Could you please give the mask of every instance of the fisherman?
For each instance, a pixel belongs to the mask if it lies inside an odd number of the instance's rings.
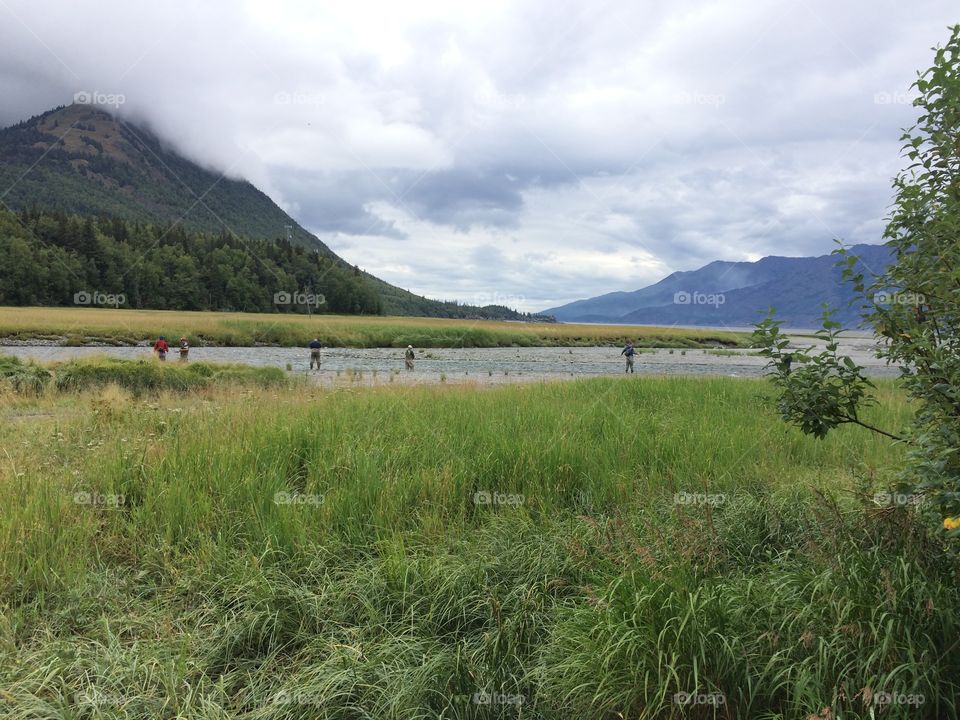
[[[318,338],[314,338],[309,344],[310,354],[310,369],[313,370],[315,365],[317,370],[319,371],[321,362],[321,354],[322,344]]]
[[[632,341],[628,341],[621,354],[626,357],[626,362],[625,373],[634,373],[634,360],[635,350]]]
[[[414,362],[415,354],[412,345],[408,345],[408,346],[405,352],[405,365],[406,369],[410,370],[414,370]]]
[[[179,345],[179,358],[181,362],[185,362],[188,360],[189,348],[188,338],[184,336],[180,338]]]
[[[793,360],[793,353],[786,353],[782,355],[781,366],[782,370],[785,375],[789,375],[791,371],[791,367]]]
[[[153,349],[160,361],[165,361],[167,352],[169,351],[169,347],[164,336],[160,336],[158,340],[153,344]]]

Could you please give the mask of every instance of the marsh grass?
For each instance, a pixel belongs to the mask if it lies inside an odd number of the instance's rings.
[[[326,345],[340,347],[455,347],[472,348],[518,346],[615,345],[632,338],[639,347],[695,347],[716,346],[746,347],[749,343],[749,333],[691,329],[538,323],[529,324],[492,321],[479,321],[400,317],[232,313],[134,310],[72,307],[68,308],[0,307],[0,338],[29,339],[64,339],[67,344],[78,345],[94,342],[123,345],[131,345],[163,335],[170,337],[188,336],[192,345],[250,346],[257,344],[304,347],[315,337],[320,337]]]
[[[919,508],[878,508],[866,497],[892,483],[903,450],[854,427],[817,442],[776,421],[761,381],[646,377],[640,382],[606,379],[488,389],[448,386],[332,390],[211,386],[187,395],[163,390],[138,397],[118,386],[32,400],[32,411],[51,415],[0,429],[8,454],[0,476],[0,523],[0,643],[9,661],[0,665],[0,706],[7,717],[360,718],[805,718],[830,706],[836,717],[957,718],[957,561]],[[910,409],[892,385],[880,382],[870,420],[891,428],[904,424]],[[865,693],[923,694],[921,706],[877,706]],[[722,693],[723,705],[680,707],[672,700],[676,693]],[[123,502],[77,504],[78,494]]]
[[[37,364],[32,362],[24,362],[17,358],[0,354],[0,384],[20,393],[41,394],[45,389],[51,377],[50,371]]]
[[[116,386],[138,394],[168,390],[176,392],[195,391],[216,384],[240,386],[254,385],[264,387],[277,386],[289,383],[290,379],[278,368],[231,364],[195,362],[184,364],[171,362],[163,363],[151,359],[129,360],[105,357],[95,357],[66,361],[53,366],[54,383],[58,391],[79,391]]]
[[[160,362],[154,359],[130,360],[96,356],[43,365],[0,354],[0,386],[20,394],[39,395],[51,387],[60,393],[111,388],[122,389],[138,395],[163,391],[183,392],[194,391],[216,385],[274,387],[293,384],[293,380],[278,368],[233,364],[196,362],[187,364]]]

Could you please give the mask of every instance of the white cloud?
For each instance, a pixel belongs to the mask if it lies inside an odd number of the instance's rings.
[[[900,128],[910,124],[914,110],[902,101],[916,70],[930,64],[930,46],[945,39],[955,13],[937,0],[860,7],[822,0],[794,3],[763,0],[691,0],[685,3],[520,1],[475,3],[363,0],[341,4],[268,1],[143,4],[107,0],[94,11],[77,3],[10,0],[0,5],[0,122],[8,124],[66,102],[78,88],[124,93],[128,118],[145,122],[192,159],[253,181],[349,260],[397,284],[430,296],[470,300],[478,294],[520,297],[528,310],[619,289],[636,289],[674,270],[692,269],[715,259],[754,259],[766,254],[797,255],[829,252],[835,234],[854,242],[878,242],[892,175],[897,171]]]

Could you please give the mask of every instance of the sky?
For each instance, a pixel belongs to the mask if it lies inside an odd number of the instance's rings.
[[[639,289],[679,270],[693,270],[715,260],[755,260],[767,255],[803,256],[829,253],[836,237],[848,243],[880,243],[894,176],[902,166],[899,137],[916,117],[910,85],[960,18],[955,1],[717,0],[626,0],[454,3],[428,0],[323,2],[273,0],[137,3],[102,0],[94,5],[63,0],[0,0],[0,125],[6,126],[90,93],[128,120],[143,123],[183,155],[229,177],[249,179],[343,258],[396,285],[430,297],[535,311],[611,291]]]

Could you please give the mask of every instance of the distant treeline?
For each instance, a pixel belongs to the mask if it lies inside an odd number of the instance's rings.
[[[327,255],[281,239],[271,240],[241,238],[229,233],[203,233],[172,224],[160,225],[133,222],[109,216],[80,216],[58,211],[32,209],[14,213],[0,208],[0,305],[29,306],[103,305],[145,309],[358,314],[376,315],[387,313],[453,318],[550,321],[554,318],[531,315],[502,306],[475,307],[452,302],[439,302],[405,293]]]
[[[347,267],[327,256],[280,239],[276,241],[242,239],[228,233],[210,234],[188,231],[177,225],[161,226],[128,222],[117,218],[72,216],[58,211],[27,210],[16,214],[0,209],[0,305],[49,305],[102,304],[148,309],[382,314],[382,301],[359,269]]]

